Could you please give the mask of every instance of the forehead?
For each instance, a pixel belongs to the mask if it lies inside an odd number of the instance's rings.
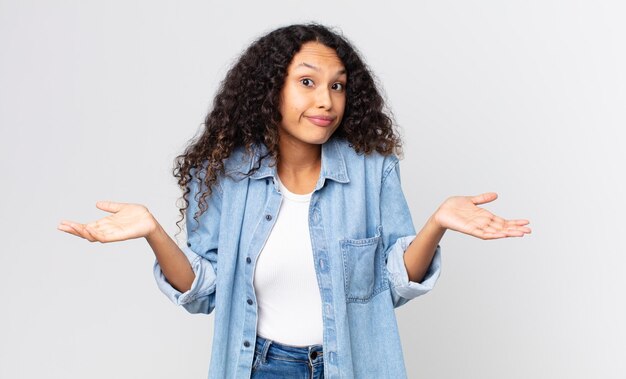
[[[334,49],[328,47],[318,42],[307,42],[301,46],[301,48],[294,56],[290,65],[289,70],[303,66],[303,64],[309,65],[313,65],[317,67],[335,70],[339,70],[344,68],[343,63],[337,55]]]

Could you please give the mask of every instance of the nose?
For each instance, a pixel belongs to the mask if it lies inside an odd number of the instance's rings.
[[[323,86],[319,86],[316,92],[316,104],[318,108],[325,109],[331,109],[332,105],[332,98],[330,93],[330,89]]]

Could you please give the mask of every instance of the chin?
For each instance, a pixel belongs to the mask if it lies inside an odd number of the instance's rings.
[[[335,129],[331,130],[325,129],[321,130],[317,130],[302,130],[298,133],[285,133],[283,137],[287,137],[295,143],[302,143],[310,145],[321,145],[325,143],[333,137]]]
[[[327,142],[332,136],[333,135],[328,135],[330,136],[326,136],[318,138],[313,138],[307,141],[308,143],[313,144],[321,145]]]
[[[330,133],[323,133],[322,135],[318,134],[317,136],[311,136],[311,143],[322,144],[326,143],[327,141],[331,139],[334,134],[335,130],[334,130]]]

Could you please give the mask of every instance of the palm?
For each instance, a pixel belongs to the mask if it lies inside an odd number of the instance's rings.
[[[145,206],[139,204],[135,204],[108,202],[98,202],[96,205],[98,208],[113,213],[92,223],[82,224],[69,221],[62,221],[58,227],[62,231],[84,238],[92,242],[110,242],[121,241],[135,238],[146,237],[155,227],[155,221],[151,214]]]
[[[492,239],[508,237],[520,237],[527,233],[531,232],[530,228],[523,226],[528,224],[529,220],[506,220],[493,214],[485,209],[477,207],[476,205],[493,201],[497,198],[497,194],[492,192],[483,194],[476,196],[456,196],[448,198],[438,209],[436,215],[436,219],[442,227],[453,230],[483,239]]]

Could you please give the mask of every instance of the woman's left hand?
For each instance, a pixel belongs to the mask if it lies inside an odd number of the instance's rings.
[[[435,221],[443,228],[453,230],[483,239],[483,240],[510,237],[521,237],[527,234],[531,233],[531,229],[524,226],[530,223],[526,219],[506,220],[493,214],[485,209],[477,207],[476,205],[491,202],[497,198],[497,193],[489,192],[474,196],[454,196],[447,199],[439,208],[433,216]]]

